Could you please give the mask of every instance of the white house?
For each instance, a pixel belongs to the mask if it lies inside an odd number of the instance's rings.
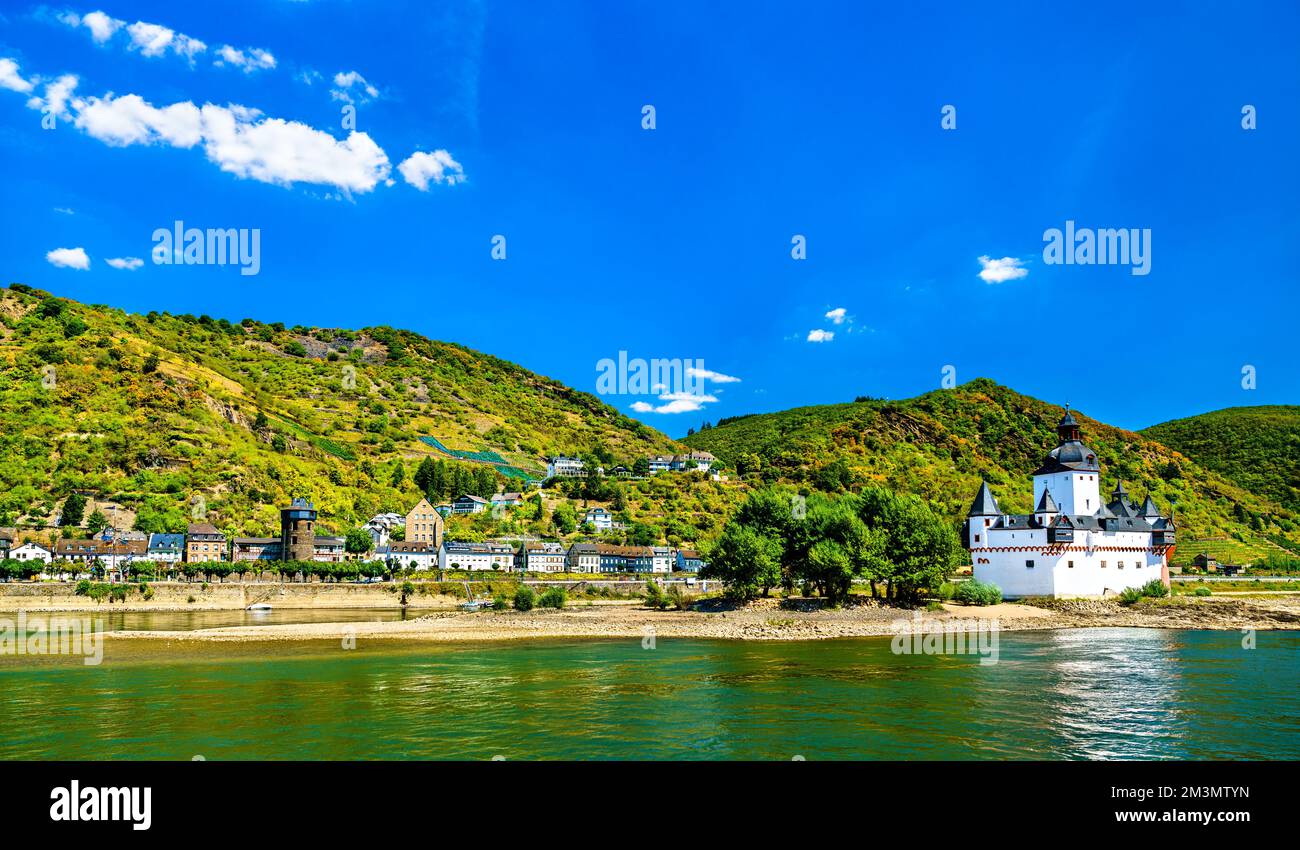
[[[24,561],[39,561],[48,565],[53,559],[52,551],[45,547],[29,541],[9,551],[8,557],[15,560]]]
[[[672,458],[670,466],[672,470],[681,471],[695,471],[708,472],[717,458],[707,451],[693,451],[689,453],[677,455]]]
[[[656,546],[651,547],[652,553],[652,566],[651,571],[655,573],[668,573],[672,571],[674,563],[674,557],[672,551],[669,547],[663,547]]]
[[[601,570],[601,559],[597,544],[579,543],[571,546],[568,553],[567,560],[569,571],[574,572],[595,573]]]
[[[474,514],[483,512],[488,509],[489,503],[484,499],[475,495],[468,494],[457,497],[452,503],[452,512],[455,514]]]
[[[589,523],[598,531],[604,531],[611,530],[613,526],[613,515],[606,509],[600,507],[596,507],[587,511],[584,517],[584,523]]]
[[[1023,515],[1004,514],[986,483],[982,483],[963,529],[964,543],[971,553],[975,579],[996,584],[1007,597],[1043,596],[1062,597],[1093,597],[1113,594],[1143,585],[1156,578],[1169,585],[1168,557],[1176,543],[1174,521],[1162,516],[1149,495],[1140,509],[1130,500],[1122,482],[1117,485],[1108,504],[1100,498],[1100,470],[1096,453],[1081,441],[1079,425],[1068,410],[1057,427],[1060,442],[1033,473],[1034,513]]]
[[[657,455],[648,457],[649,473],[653,475],[662,472],[668,471],[672,468],[673,457],[666,455]]]
[[[438,564],[440,569],[467,570],[486,570],[509,571],[514,566],[515,550],[507,544],[487,542],[448,542],[444,541],[438,552]]]
[[[532,542],[525,545],[519,556],[519,563],[522,568],[530,572],[565,572],[567,553],[563,544],[556,542]]]
[[[376,556],[391,566],[406,570],[431,571],[439,567],[439,549],[429,542],[413,541],[396,541],[376,550]]]
[[[548,462],[547,471],[547,478],[562,477],[581,477],[585,475],[585,466],[583,461],[576,457],[559,456],[551,458]]]
[[[177,533],[152,533],[149,538],[145,557],[152,562],[175,564],[184,560],[185,548],[185,535]]]

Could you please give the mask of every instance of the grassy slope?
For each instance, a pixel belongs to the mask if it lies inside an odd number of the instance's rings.
[[[713,452],[733,467],[748,455],[757,456],[763,478],[812,482],[818,469],[835,460],[843,461],[857,478],[924,495],[953,516],[964,515],[982,477],[987,479],[1004,510],[1022,512],[1032,510],[1029,475],[1056,441],[1054,429],[1062,410],[981,378],[954,389],[937,391],[904,401],[870,401],[810,407],[739,418],[687,438],[686,444]],[[1179,562],[1196,554],[1185,545],[1202,538],[1238,539],[1254,552],[1274,548],[1263,535],[1269,532],[1296,541],[1295,512],[1262,493],[1253,491],[1142,434],[1121,430],[1079,415],[1086,442],[1097,451],[1103,468],[1102,492],[1109,493],[1121,476],[1132,494],[1143,496],[1149,492],[1162,507],[1177,499],[1177,515],[1184,542],[1176,557]],[[1236,502],[1263,519],[1265,532],[1255,532],[1232,516]],[[1169,477],[1171,461],[1178,467],[1178,477]]]
[[[142,507],[188,519],[190,501],[202,497],[215,524],[234,533],[269,533],[279,525],[275,508],[296,493],[314,497],[326,527],[345,528],[381,509],[405,512],[418,496],[410,478],[421,457],[445,457],[417,439],[432,435],[452,449],[495,450],[516,466],[540,475],[545,453],[606,448],[619,460],[676,449],[673,440],[582,393],[496,357],[384,327],[358,332],[298,328],[285,331],[255,323],[246,328],[196,317],[144,316],[62,300],[62,316],[39,317],[43,294],[0,291],[0,514],[12,521],[41,522],[72,489],[92,492],[122,505],[128,515]],[[394,463],[405,463],[406,486],[389,487]],[[257,432],[252,426],[259,410],[266,412],[273,427]],[[54,387],[42,387],[42,370],[54,364]],[[142,367],[151,352],[161,360],[156,371],[147,374]],[[287,452],[271,447],[277,432],[289,442]],[[296,342],[307,356],[288,355]],[[355,388],[348,389],[349,367],[355,372]]]

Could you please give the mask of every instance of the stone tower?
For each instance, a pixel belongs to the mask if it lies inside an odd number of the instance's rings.
[[[281,545],[282,559],[288,561],[312,561],[314,556],[314,525],[318,514],[311,502],[303,498],[293,498],[291,506],[281,509]]]

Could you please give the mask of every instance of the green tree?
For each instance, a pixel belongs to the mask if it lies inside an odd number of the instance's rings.
[[[369,533],[363,528],[353,528],[347,532],[345,539],[345,551],[352,554],[364,554],[369,552],[374,546],[373,540]]]
[[[78,493],[72,493],[65,499],[61,514],[60,525],[70,527],[79,526],[83,520],[86,501],[85,497]]]
[[[97,509],[87,518],[86,525],[88,530],[91,535],[95,535],[102,531],[108,526],[108,522],[107,518],[101,510]]]
[[[708,563],[701,573],[702,578],[722,579],[727,597],[740,601],[748,601],[760,595],[766,595],[781,582],[782,544],[761,531],[733,520],[727,524],[708,552]]]

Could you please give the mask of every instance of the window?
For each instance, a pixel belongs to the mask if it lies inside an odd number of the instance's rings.
[[[1123,569],[1124,567],[1124,562],[1120,560],[1117,564],[1117,569]]]
[[[977,533],[974,537],[975,542],[980,542],[980,535]]]
[[[1027,568],[1033,568],[1034,566],[1034,562],[1031,558],[1031,560],[1026,560],[1025,564]]]
[[[1073,569],[1074,567],[1074,561],[1070,560],[1069,562],[1068,560],[1068,568]]]
[[[1106,568],[1108,563],[1104,560],[1102,560],[1100,564],[1101,569],[1102,568]]]

